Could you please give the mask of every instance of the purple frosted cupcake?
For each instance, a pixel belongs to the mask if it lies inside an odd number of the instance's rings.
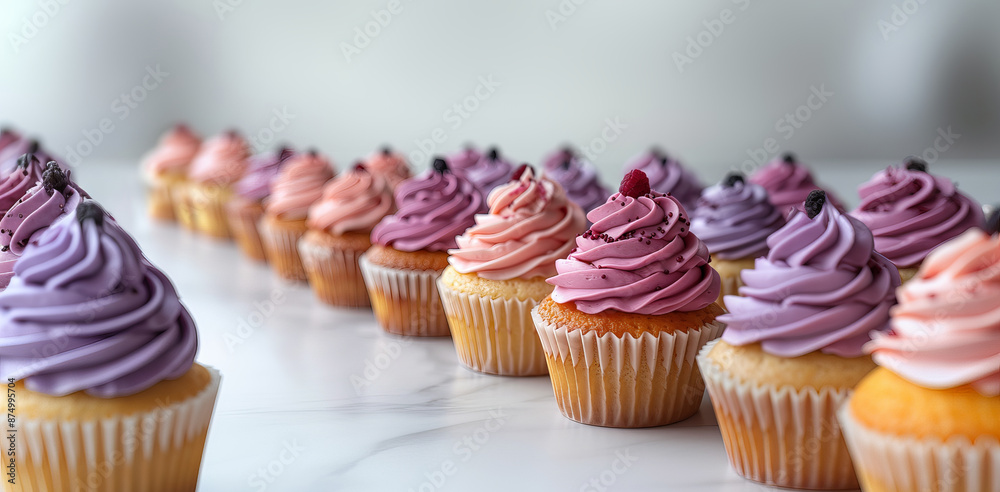
[[[14,130],[8,127],[0,128],[0,156],[4,156],[5,149],[16,143],[22,139],[21,135]]]
[[[817,189],[822,189],[814,180],[809,168],[797,160],[793,154],[785,153],[780,159],[776,159],[760,168],[749,177],[751,182],[762,186],[767,190],[772,204],[788,217],[793,209],[803,211],[803,204],[810,192]],[[827,201],[839,210],[843,211],[843,206],[836,196],[826,191]]]
[[[36,139],[19,138],[9,142],[0,153],[0,177],[4,178],[12,174],[17,167],[21,157],[26,154],[32,154],[41,162],[43,166],[47,163],[56,159],[42,148]]]
[[[693,210],[703,188],[702,184],[695,175],[677,160],[667,155],[657,148],[652,148],[651,150],[635,158],[625,165],[626,173],[631,170],[642,170],[648,178],[653,191],[670,195],[676,197],[687,210]]]
[[[263,200],[271,194],[271,185],[277,177],[284,165],[296,153],[291,148],[283,147],[277,151],[258,154],[249,159],[247,172],[233,187],[234,196],[226,205],[230,229],[237,244],[243,253],[250,258],[259,261],[267,261],[258,228],[258,224],[264,214]]]
[[[17,160],[13,171],[4,175],[0,180],[0,213],[5,214],[33,187],[41,180],[46,169],[46,162],[41,161],[38,155],[31,153],[20,156]]]
[[[566,191],[568,198],[582,208],[585,213],[604,203],[605,199],[610,193],[606,187],[600,182],[596,168],[589,162],[570,148],[565,146],[545,159],[543,166],[543,175],[561,184]]]
[[[483,157],[483,153],[474,146],[470,144],[461,150],[450,155],[446,159],[448,166],[453,173],[459,176],[465,177],[468,170],[475,166]]]
[[[462,170],[456,169],[453,173],[468,180],[481,193],[484,198],[496,187],[508,183],[513,173],[514,167],[511,162],[501,155],[498,148],[494,147],[478,159],[475,164]]]

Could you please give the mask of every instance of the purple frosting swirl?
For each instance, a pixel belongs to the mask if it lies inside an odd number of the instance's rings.
[[[5,127],[0,129],[0,156],[3,156],[5,149],[23,139],[15,130]],[[4,162],[1,159],[0,162]]]
[[[808,167],[801,163],[791,154],[786,154],[780,158],[773,160],[755,171],[750,177],[750,181],[764,187],[767,191],[772,204],[788,217],[793,208],[803,212],[803,203],[812,190],[822,189],[815,181]],[[833,204],[838,210],[843,210],[843,206],[836,196],[829,191],[825,191],[827,201]]]
[[[6,177],[13,173],[17,168],[18,162],[21,157],[26,154],[33,154],[41,163],[43,168],[50,161],[57,160],[50,154],[43,149],[36,140],[21,138],[11,143],[0,152],[0,177]]]
[[[590,163],[570,149],[561,149],[549,157],[544,162],[544,176],[560,183],[566,191],[568,198],[582,208],[586,213],[602,204],[610,193],[608,189],[600,183],[596,168]]]
[[[918,266],[932,249],[974,227],[985,228],[985,219],[981,206],[972,199],[958,191],[949,179],[919,170],[911,170],[901,166],[888,168],[875,174],[871,180],[860,186],[859,191],[862,201],[858,208],[851,213],[870,228],[875,238],[875,248],[899,267]]]
[[[163,380],[179,378],[193,365],[198,343],[194,321],[179,300],[172,284],[163,273],[148,263],[132,238],[92,202],[83,202],[76,213],[67,215],[42,234],[38,245],[30,245],[15,268],[16,275],[9,288],[0,294],[0,377],[24,380],[28,389],[56,396],[82,391],[94,396],[109,398],[136,394]],[[100,210],[102,220],[81,214],[85,210]]]
[[[394,192],[398,210],[395,214],[383,218],[372,231],[372,242],[383,246],[387,246],[403,251],[444,251],[457,248],[456,237],[475,224],[475,214],[486,213],[487,208],[483,197],[470,182],[447,171],[442,172],[429,170],[421,175],[403,181]]]
[[[21,156],[12,172],[5,174],[0,183],[0,212],[5,214],[33,187],[41,180],[46,167],[46,162],[41,161],[37,155],[28,153]]]
[[[483,157],[483,153],[473,146],[469,145],[461,150],[447,157],[447,163],[452,172],[460,176],[466,176],[467,171],[475,166]]]
[[[513,173],[513,165],[507,160],[494,148],[485,154],[472,166],[464,169],[459,168],[453,169],[454,173],[467,179],[484,197],[488,197],[490,192],[498,186],[505,184],[510,180]]]
[[[683,166],[679,161],[666,155],[654,148],[630,161],[625,167],[626,172],[636,169],[643,171],[649,179],[651,189],[656,192],[668,194],[676,197],[687,210],[693,210],[703,188],[702,184],[694,174]]]
[[[271,185],[278,175],[286,161],[296,154],[293,149],[283,148],[277,151],[261,153],[253,156],[248,160],[248,168],[244,175],[234,186],[234,190],[237,195],[253,202],[259,202],[270,195]]]
[[[731,312],[718,318],[728,325],[722,339],[734,346],[760,342],[764,351],[780,357],[795,357],[816,351],[846,357],[863,356],[862,346],[869,340],[871,331],[883,331],[889,329],[889,311],[896,301],[894,291],[900,284],[899,272],[890,261],[875,251],[872,233],[857,219],[841,213],[829,202],[824,202],[818,214],[813,219],[803,212],[793,211],[787,224],[768,238],[769,253],[767,257],[757,259],[754,269],[741,272],[744,286],[740,288],[740,296],[725,296],[725,304]]]
[[[758,185],[739,180],[729,185],[722,183],[711,186],[704,190],[692,215],[691,230],[705,242],[711,254],[720,259],[727,260],[763,256],[768,252],[767,237],[785,225],[784,215],[770,203],[765,189]]]

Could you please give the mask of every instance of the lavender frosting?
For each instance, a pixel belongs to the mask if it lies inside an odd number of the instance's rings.
[[[22,138],[9,145],[0,152],[0,177],[6,177],[13,173],[16,168],[21,157],[26,154],[33,154],[40,161],[43,166],[48,162],[56,159],[42,148],[36,140]]]
[[[248,161],[248,167],[244,175],[234,186],[234,190],[237,195],[253,202],[260,202],[270,194],[271,184],[275,180],[286,161],[296,154],[293,150],[286,147],[274,152],[266,152],[252,156]]]
[[[22,139],[21,135],[12,129],[5,127],[0,128],[0,156],[4,155],[4,150],[8,147],[14,144]]]
[[[670,195],[676,197],[687,210],[693,210],[702,190],[703,186],[696,176],[675,159],[654,148],[630,161],[625,167],[626,172],[636,169],[644,172],[648,178],[653,191]]]
[[[43,233],[38,245],[30,245],[15,268],[16,275],[9,288],[0,295],[0,377],[24,380],[28,389],[56,396],[82,391],[94,396],[108,398],[126,396],[140,392],[163,380],[178,378],[187,372],[193,364],[198,345],[195,323],[180,301],[169,279],[145,259],[133,239],[93,202],[86,201]]]
[[[457,152],[447,157],[448,167],[457,175],[465,177],[469,169],[473,168],[483,157],[483,153],[473,146],[470,145]]]
[[[483,196],[466,180],[449,172],[442,159],[441,164],[417,177],[403,181],[394,192],[398,210],[395,214],[385,217],[373,228],[372,237],[373,243],[403,251],[444,251],[457,248],[456,237],[475,224],[475,215],[488,211]]]
[[[5,213],[11,208],[34,186],[41,180],[47,164],[41,160],[38,155],[29,153],[23,155],[19,158],[13,171],[4,175],[0,182],[0,213]]]
[[[551,154],[544,162],[544,176],[560,183],[566,191],[568,198],[587,212],[601,205],[610,193],[606,187],[601,184],[595,167],[568,147]]]
[[[706,243],[710,253],[718,259],[728,260],[764,256],[768,250],[766,241],[768,236],[782,227],[785,223],[784,215],[769,202],[766,190],[761,186],[747,182],[739,175],[732,175],[721,183],[709,187],[704,190],[692,215],[691,230]]]
[[[488,197],[490,192],[498,186],[505,184],[510,180],[513,173],[513,167],[511,163],[502,156],[496,148],[493,148],[479,159],[476,164],[462,171],[456,169],[454,172],[459,175],[464,177],[474,185],[481,193],[484,197]]]
[[[770,236],[767,241],[770,251],[766,258],[757,258],[754,270],[744,270],[741,275],[745,286],[740,288],[740,296],[725,296],[725,304],[731,312],[718,318],[728,325],[722,337],[729,344],[742,345],[760,342],[764,351],[780,357],[795,357],[816,351],[846,357],[863,356],[862,346],[869,340],[871,331],[883,331],[889,328],[889,310],[895,303],[895,288],[901,284],[898,271],[890,261],[875,251],[873,236],[866,226],[855,218],[843,214],[824,199],[818,214],[812,218],[804,212],[794,211],[785,226]]]

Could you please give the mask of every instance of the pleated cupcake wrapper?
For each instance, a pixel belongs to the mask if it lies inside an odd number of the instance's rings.
[[[853,417],[849,405],[844,404],[839,411],[838,416],[864,490],[878,490],[934,492],[973,492],[1000,491],[1000,443],[994,438],[980,438],[974,443],[964,437],[957,437],[944,441],[937,439],[894,436],[866,428]]]
[[[198,394],[184,401],[163,406],[150,411],[122,417],[105,418],[98,421],[58,421],[36,420],[21,416],[17,417],[17,484],[13,490],[34,491],[97,491],[106,492],[195,490],[205,441],[215,404],[221,378],[217,370],[206,366],[211,376],[209,384]]]
[[[697,412],[703,398],[705,388],[695,360],[701,346],[721,335],[725,325],[715,321],[696,329],[683,332],[653,334],[644,332],[639,338],[629,335],[619,337],[612,333],[602,334],[549,323],[542,319],[536,307],[531,313],[549,364],[549,370],[558,407],[566,418],[586,424],[613,427],[647,427],[665,425],[685,419]]]
[[[232,235],[241,251],[249,258],[260,261],[266,261],[266,258],[260,234],[258,230],[258,224],[263,215],[256,210],[245,210],[239,207],[228,207],[228,222]]]
[[[450,335],[450,331],[437,288],[436,283],[442,272],[431,270],[405,270],[389,268],[370,263],[363,254],[358,260],[368,291],[375,317],[385,331],[399,335],[437,337]]]
[[[547,374],[545,355],[531,318],[531,311],[541,300],[493,298],[460,292],[449,288],[438,279],[438,288],[460,361],[470,369],[485,373],[508,376],[537,376]]]
[[[306,276],[300,256],[298,244],[305,231],[277,226],[270,225],[266,219],[262,219],[258,224],[258,228],[262,244],[268,262],[277,275],[289,281],[306,281]]]
[[[359,259],[363,252],[330,247],[326,245],[314,244],[307,240],[301,240],[298,245],[306,275],[313,291],[322,302],[335,306],[344,307],[365,308],[370,306],[369,296],[359,264]]]
[[[172,190],[170,184],[166,182],[154,181],[150,185],[148,191],[148,214],[154,219],[168,221],[174,220],[175,216],[175,209]]]
[[[231,237],[225,205],[232,194],[222,187],[193,185],[190,189],[189,197],[192,217],[196,230],[211,237],[226,239]]]
[[[713,404],[728,456],[734,469],[746,479],[781,487],[827,490],[858,488],[858,482],[836,416],[836,411],[849,395],[849,390],[828,388],[797,390],[789,386],[779,388],[742,382],[724,372],[707,355],[716,342],[711,342],[704,347],[698,357],[698,362]]]
[[[196,230],[190,197],[191,195],[191,186],[186,183],[179,183],[169,186],[174,208],[174,215],[178,222],[185,228],[192,231]]]

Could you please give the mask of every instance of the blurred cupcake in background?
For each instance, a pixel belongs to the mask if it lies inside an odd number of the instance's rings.
[[[306,275],[315,294],[321,301],[334,306],[363,308],[371,305],[358,259],[371,247],[372,229],[386,216],[395,211],[392,189],[384,175],[371,172],[363,163],[357,163],[352,171],[340,175],[322,190],[322,197],[308,209],[307,230],[298,245]]]
[[[446,160],[452,173],[463,178],[467,176],[467,171],[476,165],[483,156],[483,153],[471,144],[467,144],[463,149],[447,156]]]
[[[164,220],[174,220],[178,218],[175,213],[177,206],[174,202],[187,184],[188,167],[194,159],[201,144],[201,139],[184,124],[177,124],[160,138],[156,146],[143,157],[141,161],[142,171],[148,187],[148,213],[153,219]],[[193,222],[185,225],[193,229]],[[183,219],[189,221],[189,216]]]
[[[314,150],[304,153],[298,154],[286,162],[272,183],[270,196],[264,199],[264,215],[259,224],[259,232],[267,261],[279,276],[290,281],[306,281],[306,275],[299,252],[298,243],[307,230],[306,222],[310,207],[322,196],[324,187],[335,175],[334,167],[326,157]]]
[[[12,460],[18,484],[14,490],[140,490],[150,492],[195,491],[201,460],[220,381],[219,371],[194,363],[199,343],[195,324],[166,276],[147,261],[132,238],[93,201],[86,200],[43,233],[36,244],[30,244],[15,267],[15,278],[0,296],[0,375],[16,394],[17,454]]]
[[[265,261],[266,257],[257,226],[264,214],[263,200],[271,194],[271,186],[285,163],[295,154],[291,148],[283,147],[275,151],[257,154],[249,159],[247,172],[234,186],[234,196],[226,205],[230,230],[238,246],[245,255],[254,260]]]
[[[555,290],[531,312],[545,352],[557,404],[566,417],[585,424],[614,427],[646,427],[664,425],[683,420],[696,413],[704,397],[704,383],[694,362],[701,346],[720,335],[724,326],[714,319],[725,311],[715,303],[720,287],[719,277],[709,264],[710,258],[706,246],[689,229],[689,221],[678,199],[650,190],[648,178],[639,170],[632,170],[624,178],[618,191],[587,215],[594,225],[575,240],[576,248],[564,259],[556,261],[557,275],[548,279]]]
[[[396,213],[383,218],[373,230],[371,235],[372,247],[362,256],[360,263],[376,319],[387,332],[403,335],[424,336],[449,336],[450,332],[435,283],[448,264],[448,250],[457,248],[456,238],[475,223],[475,214],[486,212],[485,200],[469,182],[451,172],[444,158],[436,158],[431,169],[416,177],[402,182],[395,190]]]
[[[581,207],[585,213],[604,203],[606,197],[610,194],[607,188],[601,183],[595,166],[579,155],[571,147],[564,147],[545,158],[542,175],[562,184],[569,199]]]
[[[545,355],[531,319],[531,310],[553,290],[545,279],[556,274],[555,262],[571,252],[576,236],[585,230],[586,221],[580,207],[569,200],[560,184],[545,178],[537,179],[531,166],[521,165],[507,184],[495,188],[488,198],[489,213],[475,216],[476,224],[456,239],[458,248],[450,250],[449,265],[442,274],[438,287],[460,361],[468,368],[485,373],[513,376],[543,375],[547,372]]]
[[[741,272],[753,268],[755,259],[768,253],[767,237],[785,225],[784,215],[769,202],[766,190],[758,185],[746,182],[742,174],[732,172],[721,183],[705,188],[692,215],[690,228],[705,244],[711,254],[712,265],[721,277],[722,287],[718,303],[725,307],[723,296],[738,295],[738,288],[742,286]]]
[[[717,318],[727,325],[721,339],[706,346],[697,359],[707,385],[731,465],[744,478],[778,487],[816,489],[857,489],[858,481],[834,413],[858,382],[876,366],[862,348],[873,332],[889,329],[889,310],[895,303],[895,288],[901,284],[895,266],[875,251],[872,234],[858,219],[842,214],[826,200],[822,190],[811,191],[804,208],[807,212],[793,212],[786,225],[768,237],[769,254],[757,260],[754,269],[742,271],[741,297],[727,296],[724,300],[730,312]]]
[[[225,205],[233,196],[232,186],[243,176],[247,166],[247,159],[250,155],[250,148],[246,140],[235,130],[230,130],[207,141],[201,146],[189,169],[189,182],[179,215],[187,212],[196,230],[211,237],[222,238],[231,238]],[[180,218],[181,223],[188,219]]]
[[[0,128],[0,156],[3,156],[6,149],[21,140],[22,136],[14,129],[5,126],[5,127]]]
[[[899,304],[892,310],[891,333],[879,333],[865,347],[879,366],[859,383],[849,401],[840,410],[839,415],[862,487],[867,491],[910,490],[977,492],[1000,490],[1000,314],[1000,239],[974,228],[936,248],[924,261],[917,275],[898,290]]]
[[[986,219],[986,232],[990,234],[997,234],[1000,230],[1000,206],[992,206],[989,214]]]
[[[974,227],[982,229],[986,226],[982,207],[972,199],[958,191],[954,183],[946,178],[930,174],[924,161],[917,158],[910,158],[902,165],[889,167],[875,174],[870,180],[859,187],[861,202],[858,208],[850,213],[870,228],[875,238],[875,248],[897,266],[904,283],[915,275],[922,261],[934,248]]]
[[[37,140],[20,137],[10,142],[0,153],[0,177],[5,177],[11,174],[18,166],[19,161],[22,156],[26,154],[32,154],[44,165],[53,160],[59,161],[55,157],[43,149]]]
[[[634,158],[625,165],[625,172],[633,170],[641,170],[647,176],[652,190],[664,194],[668,194],[677,198],[686,210],[694,210],[697,201],[703,188],[702,184],[698,178],[677,160],[667,155],[658,148],[654,147],[648,151]]]
[[[465,178],[479,190],[483,197],[488,197],[493,189],[508,182],[514,169],[513,165],[501,155],[498,148],[494,147],[479,158],[473,165],[464,169],[456,169],[455,173]]]
[[[390,147],[386,146],[371,155],[364,161],[364,165],[374,174],[379,175],[394,189],[398,184],[412,176],[412,172],[404,156],[393,151]]]
[[[803,204],[811,191],[818,189],[824,189],[827,201],[839,210],[843,211],[843,207],[840,201],[830,192],[816,184],[809,169],[803,164],[791,153],[785,153],[781,157],[759,168],[749,177],[749,181],[765,188],[772,204],[788,217],[793,209],[803,211]]]
[[[5,174],[0,180],[0,213],[6,215],[9,210],[19,202],[22,197],[41,180],[48,164],[41,161],[38,155],[31,153],[20,156],[17,161],[12,172]]]

